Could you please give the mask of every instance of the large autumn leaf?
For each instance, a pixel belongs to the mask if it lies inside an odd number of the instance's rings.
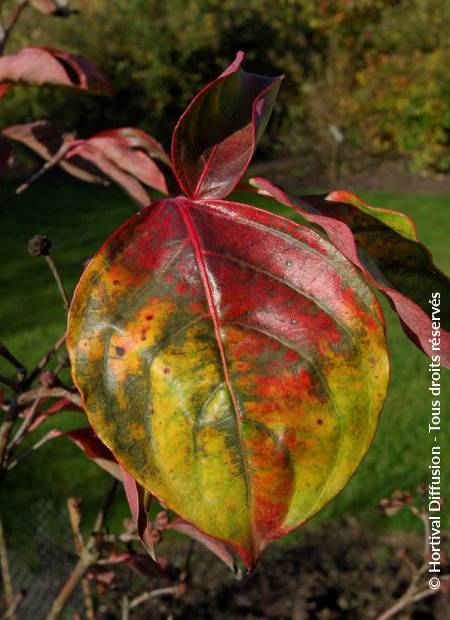
[[[77,288],[69,315],[68,344],[74,377],[93,428],[124,468],[159,500],[204,533],[232,545],[250,569],[266,545],[304,523],[341,490],[358,465],[373,438],[389,379],[383,319],[376,299],[353,265],[326,241],[307,228],[254,207],[217,200],[195,202],[183,197],[158,201],[129,220],[105,244],[88,265]]]
[[[409,338],[430,357],[439,354],[441,364],[450,368],[450,315],[444,310],[450,307],[450,279],[434,265],[430,251],[418,240],[415,226],[411,218],[399,212],[370,206],[352,192],[336,191],[325,195],[293,197],[264,178],[250,179],[250,186],[262,193],[268,195],[298,211],[304,218],[321,227],[340,251],[363,272],[370,282],[386,295],[400,318],[404,329]],[[434,311],[431,302],[439,292],[438,312]],[[440,335],[438,350],[433,342],[438,326]]]
[[[252,159],[258,141],[265,129],[277,96],[282,77],[273,78],[245,72],[240,68],[245,55],[239,51],[234,62],[215,80],[203,88],[195,97],[177,123],[172,138],[172,158],[173,168],[183,192],[193,198],[225,198],[238,183]]]

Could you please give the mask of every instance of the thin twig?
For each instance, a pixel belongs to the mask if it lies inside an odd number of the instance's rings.
[[[418,600],[425,598],[422,591],[422,595],[420,599],[416,599],[407,592],[399,598],[396,603],[389,608],[375,620],[388,620],[407,607]],[[427,588],[427,596],[434,594],[436,593],[428,588]]]
[[[48,388],[40,387],[22,393],[15,404],[11,405],[7,411],[0,427],[0,479],[2,473],[16,466],[20,461],[28,456],[43,445],[54,431],[49,432],[17,459],[10,462],[11,456],[17,446],[21,443],[30,427],[34,421],[40,401],[45,398],[65,398],[81,408],[81,399],[79,394],[60,387]],[[19,414],[26,404],[32,402],[30,409],[13,439],[9,442],[12,430]]]
[[[26,451],[20,455],[20,457],[12,461],[8,462],[5,469],[10,470],[16,466],[24,459],[29,456],[43,445],[53,437],[55,432],[57,433],[56,436],[59,436],[59,431],[51,430],[39,440],[34,444]]]
[[[56,620],[67,603],[76,587],[87,571],[95,562],[97,558],[96,554],[84,552],[78,561],[69,577],[53,602],[52,606],[46,620]]]
[[[0,41],[2,41],[4,37],[5,29],[5,22],[3,16],[3,5],[5,1],[6,0],[0,0]],[[1,49],[0,51],[0,55],[2,55]]]
[[[64,142],[55,154],[38,170],[33,174],[23,183],[10,194],[5,200],[0,203],[0,207],[6,206],[14,199],[21,195],[24,191],[28,189],[30,185],[42,177],[46,173],[60,162],[64,158],[68,151],[73,146],[73,142]]]
[[[55,262],[53,258],[50,254],[46,254],[45,258],[48,264],[56,282],[59,291],[63,299],[66,312],[69,310],[70,302],[68,295],[66,291],[60,274]]]
[[[13,603],[10,607],[8,607],[2,617],[2,620],[9,620],[14,619],[16,618],[15,613],[16,612],[18,607],[22,601],[25,595],[25,591],[20,591],[15,595]]]
[[[129,620],[130,603],[128,597],[125,593],[122,597],[121,604],[121,620]]]
[[[58,375],[65,366],[66,368],[66,362],[64,361],[59,361],[55,367],[53,373],[54,371],[55,376],[59,376]]]
[[[88,569],[96,563],[99,557],[98,533],[103,527],[114,497],[118,482],[114,480],[109,489],[102,506],[96,518],[93,532],[84,548],[76,565],[68,579],[53,602],[49,613],[46,620],[56,620],[68,602],[80,580],[84,577]]]
[[[93,534],[94,536],[102,530],[112,504],[118,485],[118,481],[115,477],[111,482],[110,488],[106,496],[102,506],[99,511],[94,525]]]
[[[132,600],[129,605],[129,608],[132,609],[149,600],[156,597],[166,595],[170,595],[179,596],[184,590],[182,584],[176,584],[178,585],[162,588],[157,589],[147,592],[145,592],[133,599]]]
[[[50,397],[66,398],[76,405],[81,407],[81,398],[78,392],[73,392],[62,387],[56,387],[50,388],[41,387],[29,390],[21,394],[18,399],[18,403],[22,405],[35,400]]]
[[[184,568],[180,570],[177,596],[178,596],[185,592],[187,588],[187,584],[189,584],[191,580],[191,563],[196,543],[194,539],[190,538],[189,541],[188,548],[185,559]],[[171,606],[172,610],[173,610],[175,602],[173,599]],[[169,617],[173,616],[172,612]]]
[[[58,351],[64,344],[66,337],[65,333],[57,339],[57,340],[51,348],[40,360],[37,365],[34,369],[29,375],[26,381],[26,385],[29,386],[40,373],[50,360]]]
[[[62,387],[47,388],[41,387],[35,389],[22,392],[18,398],[7,409],[0,427],[0,479],[2,478],[6,470],[12,468],[17,464],[17,460],[13,463],[8,463],[8,446],[13,428],[20,412],[25,404],[47,397],[61,397],[66,398],[78,406],[81,406],[81,399],[78,393],[69,391]],[[0,380],[19,392],[29,387],[34,380],[65,342],[65,334],[63,334],[54,344],[48,352],[43,356],[29,376],[23,379],[20,383],[16,383],[4,377],[0,376]],[[30,417],[26,419],[19,432],[20,434],[17,440],[22,440],[24,432],[27,428],[35,413],[30,411]],[[6,356],[16,368],[22,370],[22,366],[7,350]],[[26,456],[35,450],[42,443],[42,439],[30,449],[26,454],[21,457]],[[13,446],[20,442],[13,439]],[[3,348],[2,353],[4,358],[5,347]],[[13,358],[14,362],[10,359]]]
[[[75,549],[80,557],[84,548],[84,542],[81,530],[81,509],[80,511],[81,502],[75,498],[70,497],[67,501],[67,503],[69,514],[69,518],[74,537],[74,543]],[[87,620],[95,620],[94,604],[89,581],[86,577],[82,577],[81,583]]]
[[[81,554],[84,546],[84,542],[82,533],[80,528],[81,526],[81,503],[79,499],[73,497],[69,497],[67,501],[67,505],[69,514],[69,519],[74,538],[74,543],[75,549],[78,554]]]
[[[0,427],[0,478],[7,466],[7,448],[12,430],[20,411],[20,407],[16,403],[13,403],[6,412]]]
[[[19,389],[19,384],[13,380],[9,379],[10,378],[3,376],[5,375],[0,375],[0,383],[2,383],[7,386],[12,388],[13,390],[18,391]]]
[[[2,520],[0,515],[0,563],[5,595],[5,599],[8,607],[8,611],[12,610],[8,617],[12,620],[16,620],[15,609],[18,603],[15,603],[15,599],[12,581],[10,572],[3,526]]]
[[[435,594],[436,594],[436,590],[432,590],[428,587],[427,587],[422,590],[421,590],[414,595],[412,602],[417,602]],[[441,585],[443,581],[445,583],[450,583],[450,575],[445,575],[441,577],[440,576]]]
[[[19,605],[23,599],[24,597],[24,593],[25,592],[21,591],[15,595],[14,600],[12,605],[7,609],[2,618],[2,620],[11,620],[16,618],[15,613]]]
[[[406,506],[412,514],[421,520],[423,527],[424,542],[422,563],[418,566],[413,563],[407,554],[403,559],[408,565],[412,573],[411,580],[406,590],[398,600],[390,607],[378,616],[376,620],[388,620],[407,607],[416,602],[438,593],[438,590],[433,590],[421,583],[420,582],[428,567],[429,544],[430,526],[426,511],[413,506]],[[450,581],[450,575],[441,577],[441,581]]]
[[[17,432],[11,441],[8,447],[9,455],[15,447],[21,443],[34,419],[38,407],[41,400],[37,398],[30,407],[28,412]]]
[[[184,583],[189,583],[191,576],[191,563],[196,543],[195,539],[189,539],[189,543],[188,550],[186,555],[185,564],[183,571],[181,575],[181,581]]]
[[[421,569],[424,573],[428,567],[429,551],[429,543],[431,532],[430,526],[430,522],[427,514],[425,510],[420,510],[419,516],[422,522],[424,529],[424,549],[423,553],[424,561]]]

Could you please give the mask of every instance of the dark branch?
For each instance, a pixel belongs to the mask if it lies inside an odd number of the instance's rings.
[[[0,342],[0,355],[5,359],[15,368],[17,372],[17,376],[19,381],[23,381],[26,376],[26,369],[23,364],[19,362],[15,356],[10,352],[4,344]]]
[[[2,35],[0,41],[0,54],[3,54],[5,48],[9,38],[11,36],[12,32],[21,16],[22,12],[28,4],[28,0],[19,0],[16,5],[9,22],[3,30]]]

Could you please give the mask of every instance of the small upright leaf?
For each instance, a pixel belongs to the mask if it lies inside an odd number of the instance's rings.
[[[172,157],[173,167],[181,188],[187,196],[199,199],[226,197],[238,183],[250,163],[258,141],[265,129],[275,102],[282,77],[271,78],[245,72],[240,67],[243,60],[243,53],[239,52],[235,60],[222,75],[202,89],[196,96],[180,118],[173,133],[172,144]]]
[[[24,83],[36,85],[51,85],[62,86],[99,95],[109,95],[113,92],[110,83],[101,71],[91,63],[82,57],[51,48],[27,47],[17,53],[0,57],[0,83]]]
[[[203,533],[233,546],[250,569],[266,545],[308,520],[345,486],[372,441],[389,380],[383,318],[375,297],[353,265],[329,243],[308,228],[247,205],[217,200],[195,202],[185,198],[159,200],[132,218],[113,235],[86,267],[70,308],[67,342],[74,380],[83,395],[83,403],[92,426],[130,475],[164,504]]]
[[[351,192],[337,191],[325,195],[293,197],[265,179],[255,178],[250,181],[251,186],[298,211],[306,219],[322,227],[336,247],[365,274],[369,281],[387,296],[401,320],[403,328],[410,339],[429,356],[439,354],[442,366],[450,367],[450,316],[446,309],[450,308],[450,279],[436,267],[428,249],[418,241],[415,226],[411,218],[399,212],[372,207]],[[439,320],[440,341],[439,350],[433,349],[432,336],[437,320]],[[439,312],[434,311],[431,302],[435,294],[439,294],[438,305]]]

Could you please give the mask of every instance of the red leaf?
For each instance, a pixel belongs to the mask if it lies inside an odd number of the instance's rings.
[[[125,128],[107,131],[97,134],[85,142],[95,148],[103,155],[113,162],[122,170],[130,174],[141,182],[167,195],[168,189],[164,173],[159,168],[152,158],[157,158],[170,166],[170,162],[161,145],[145,133],[137,129]]]
[[[88,457],[92,459],[101,458],[116,461],[112,453],[100,440],[91,428],[87,428],[82,428],[67,432],[66,435],[83,450]]]
[[[29,148],[41,157],[47,161],[51,160],[54,155],[59,151],[64,142],[72,137],[66,135],[49,122],[45,121],[37,121],[32,123],[13,126],[3,130],[3,135],[10,139],[20,143]],[[104,182],[103,178],[99,176],[94,165],[80,157],[73,157],[70,162],[62,160],[58,165],[73,176],[87,182],[96,183],[100,183]]]
[[[124,146],[134,149],[138,149],[147,153],[152,158],[157,159],[169,166],[171,166],[171,160],[160,143],[147,133],[137,128],[129,127],[107,130],[97,134],[93,138],[113,138],[119,141]]]
[[[80,407],[75,404],[70,400],[66,398],[58,400],[43,413],[50,415],[56,413],[64,409],[66,410],[83,411],[82,407]]]
[[[142,185],[136,178],[124,170],[112,160],[107,157],[99,150],[90,144],[89,141],[85,141],[75,147],[65,156],[69,159],[75,156],[79,156],[83,159],[93,164],[105,175],[116,183],[141,207],[150,204],[151,198]]]
[[[144,490],[128,472],[121,466],[124,488],[126,496],[138,534],[144,547],[155,562],[157,562],[151,531],[147,519],[147,512],[144,507]]]
[[[160,575],[164,568],[166,561],[161,558],[156,562],[147,555],[135,553],[130,553],[127,561],[131,568],[136,572],[145,576],[151,576]]]
[[[225,197],[231,192],[245,172],[253,156],[257,143],[267,124],[277,95],[282,77],[271,78],[244,72],[240,67],[244,57],[243,53],[239,51],[235,60],[222,75],[202,89],[194,98],[177,123],[172,138],[172,157],[173,167],[181,188],[190,197],[200,199]]]
[[[4,136],[23,144],[48,161],[54,158],[65,142],[69,149],[58,165],[71,175],[88,182],[104,183],[112,181],[118,184],[140,206],[145,206],[151,202],[151,198],[144,188],[142,182],[166,194],[168,190],[165,175],[169,171],[167,163],[169,160],[161,145],[148,135],[138,129],[124,128],[100,133],[87,140],[74,140],[72,135],[65,134],[47,121],[37,121],[33,123],[13,126],[3,130]],[[151,158],[156,157],[165,171],[161,170]]]
[[[112,88],[104,74],[91,63],[78,55],[72,55],[60,50],[49,48],[27,47],[15,54],[0,57],[0,82],[13,83],[25,83],[39,85],[45,84],[63,86],[82,91],[88,91],[92,94],[107,95],[112,94]]]
[[[268,195],[280,202],[290,206],[307,220],[320,226],[327,234],[336,247],[354,264],[359,267],[370,282],[387,296],[400,318],[404,329],[409,338],[430,357],[436,354],[430,342],[433,330],[431,315],[432,308],[429,302],[432,291],[441,291],[441,309],[449,305],[444,301],[450,298],[450,283],[447,277],[434,266],[430,252],[417,239],[412,221],[403,214],[371,207],[350,192],[334,192],[325,196],[292,197],[275,185],[263,178],[255,178],[250,181],[251,186],[256,187],[260,193]],[[450,332],[442,325],[440,329],[440,363],[450,368]],[[441,310],[442,323],[448,320]],[[389,218],[394,221],[388,226]]]
[[[212,537],[205,534],[196,528],[190,523],[180,518],[178,518],[167,525],[167,529],[172,529],[184,534],[199,542],[223,561],[231,570],[235,571],[236,569],[234,558],[229,552],[225,544],[222,542]]]
[[[125,128],[97,134],[90,139],[82,141],[73,141],[73,146],[58,164],[67,172],[83,181],[101,183],[112,180],[125,190],[139,206],[145,206],[152,201],[140,181],[167,193],[167,187],[163,173],[144,151],[132,145],[139,142],[131,137],[127,140],[126,135],[135,132],[143,145],[147,137],[147,152],[156,153],[161,160],[167,161],[167,156],[160,145],[149,136],[137,129]],[[56,154],[64,143],[73,140],[73,136],[66,135],[49,122],[37,121],[33,123],[13,126],[2,131],[5,136],[26,146],[48,161]],[[122,137],[121,132],[125,132]]]
[[[1,98],[10,90],[11,86],[11,84],[0,84],[0,98]]]
[[[106,565],[115,565],[127,562],[133,571],[145,576],[152,576],[161,575],[168,564],[166,559],[160,558],[156,564],[148,555],[132,552],[126,552],[128,553],[112,554],[107,558],[99,560],[97,564]]]
[[[64,433],[59,432],[60,435],[68,436],[85,454],[89,458],[97,463],[100,467],[104,469],[114,477],[122,482],[122,475],[121,470],[112,452],[105,446],[91,428],[82,428]]]
[[[40,413],[34,420],[29,429],[30,432],[34,430],[40,426],[49,416],[64,410],[78,411],[82,411],[84,410],[73,403],[73,402],[68,399],[65,398],[58,400],[52,405],[48,408]]]
[[[154,576],[160,574],[163,567],[164,561],[160,563],[160,559],[156,562],[147,555],[135,553],[131,553],[127,559],[128,563],[133,570],[138,573],[145,576]]]

